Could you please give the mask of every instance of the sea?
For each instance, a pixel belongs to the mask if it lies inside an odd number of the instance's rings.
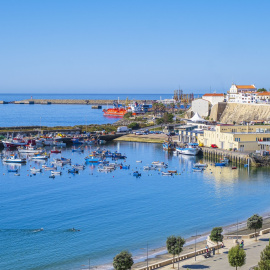
[[[151,254],[155,254],[159,247],[164,247],[168,236],[177,235],[188,238],[197,232],[203,234],[216,226],[225,226],[247,218],[256,213],[263,214],[269,212],[270,179],[270,168],[246,168],[239,166],[236,170],[232,170],[230,165],[226,167],[215,167],[211,161],[202,158],[181,155],[177,156],[165,152],[160,144],[124,142],[111,142],[103,147],[127,155],[127,160],[117,161],[130,166],[130,170],[118,169],[110,173],[98,172],[96,165],[87,164],[85,169],[74,175],[68,173],[69,164],[59,169],[63,174],[52,179],[48,170],[34,176],[30,172],[31,167],[41,168],[42,164],[28,159],[26,165],[8,165],[0,162],[0,259],[0,269],[51,269],[56,270],[87,269],[90,258],[91,265],[103,269],[111,269],[114,256],[123,250],[129,250],[133,255],[135,262],[145,260],[147,243]],[[81,154],[68,149],[62,149],[62,154],[52,154],[47,164],[57,157],[71,158],[73,164],[84,164],[84,158],[97,148],[86,146]],[[176,169],[179,174],[172,176],[162,176],[160,171],[144,171],[142,166],[149,165],[154,161],[162,161],[168,164],[168,169]],[[195,162],[205,162],[209,167],[203,172],[193,172],[192,167]],[[18,168],[19,177],[7,170]],[[134,171],[141,172],[141,177],[132,176]]]
[[[50,171],[44,171],[33,176],[30,171],[31,167],[41,168],[43,163],[33,161],[28,157],[26,165],[7,165],[0,160],[0,269],[9,270],[13,269],[50,270],[71,270],[88,269],[90,260],[91,266],[103,270],[111,269],[114,256],[123,250],[129,250],[132,254],[135,262],[146,260],[146,248],[148,243],[150,257],[165,251],[166,240],[169,235],[178,235],[187,239],[196,234],[202,235],[217,226],[225,226],[244,220],[256,213],[266,216],[270,211],[269,201],[270,189],[270,168],[245,168],[240,166],[235,170],[231,169],[231,164],[226,167],[215,167],[212,161],[202,157],[178,156],[165,152],[160,144],[125,142],[111,142],[101,147],[113,151],[117,151],[127,156],[126,160],[118,161],[130,166],[130,170],[118,169],[110,173],[99,172],[96,165],[86,164],[86,169],[74,175],[69,173],[70,165],[59,168],[63,175],[50,179]],[[10,119],[6,112],[13,104],[1,105],[1,126],[7,126],[15,123],[32,125],[42,117],[42,125],[49,125],[49,119],[55,126],[61,118],[60,123],[85,123],[84,114],[89,110],[88,124],[98,121],[106,124],[107,118],[103,119],[102,113],[92,116],[97,110],[92,110],[89,106],[81,105],[81,112],[68,112],[77,105],[56,105],[45,106],[49,111],[39,113],[39,105],[14,105],[14,114]],[[58,157],[71,158],[72,164],[85,164],[85,159],[96,147],[85,146],[83,153],[73,152],[71,148],[63,148],[61,154],[51,154],[48,164]],[[168,164],[168,169],[178,170],[176,176],[162,176],[161,171],[144,171],[143,166],[149,165],[154,161],[162,161]],[[208,163],[208,168],[203,172],[195,172],[191,169],[196,162]],[[28,94],[19,96],[10,95],[0,96],[0,100],[17,100],[29,98]],[[132,176],[134,171],[141,172],[141,177]],[[33,98],[47,98],[46,95],[33,95]],[[18,168],[18,175],[7,170]],[[3,150],[0,153],[1,156],[12,154]],[[35,120],[32,109],[39,114]],[[91,99],[94,95],[87,95],[87,99]],[[65,112],[71,114],[66,119]],[[45,150],[50,153],[50,147]],[[101,99],[100,94],[96,99]],[[161,98],[169,98],[165,95]],[[70,109],[63,109],[66,106]]]
[[[0,120],[0,127],[34,126],[47,126],[51,127],[56,126],[68,126],[81,125],[115,123],[120,118],[104,116],[101,109],[91,109],[91,105],[67,105],[63,104],[59,105],[54,104],[48,105],[36,104],[32,105],[20,104],[0,104],[1,115]],[[35,94],[0,94],[0,100],[8,102],[23,100],[32,98],[35,99],[79,99],[102,100],[108,99],[109,100],[125,100],[128,98],[130,101],[135,100],[145,100],[147,101],[152,100],[169,99],[173,97],[173,94],[97,94]],[[103,109],[108,107],[107,105],[103,105]]]

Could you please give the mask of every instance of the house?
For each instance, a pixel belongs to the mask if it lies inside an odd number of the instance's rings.
[[[236,102],[236,100],[240,100],[239,95],[241,93],[246,94],[250,93],[254,93],[257,92],[257,87],[256,89],[255,85],[240,85],[232,84],[232,85],[227,93],[227,101],[230,102]]]
[[[220,93],[207,93],[202,96],[202,99],[209,101],[211,104],[213,106],[219,103],[220,102],[224,102],[224,98],[225,100],[224,94]]]
[[[256,102],[259,103],[268,103],[270,100],[270,92],[257,92],[256,95]]]

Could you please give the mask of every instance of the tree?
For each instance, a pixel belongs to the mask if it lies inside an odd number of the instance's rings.
[[[174,118],[173,114],[172,114],[165,112],[163,117],[164,123],[169,123],[173,122],[173,116]]]
[[[229,262],[232,267],[236,267],[236,270],[237,270],[237,267],[240,267],[244,265],[245,264],[246,254],[244,250],[237,245],[237,246],[231,248],[228,253],[228,258]]]
[[[262,251],[260,256],[260,260],[258,264],[258,267],[255,268],[255,270],[265,270],[270,269],[270,247],[268,244],[263,251]]]
[[[131,130],[138,129],[140,128],[140,126],[137,122],[133,122],[129,124],[128,127],[129,128],[133,129]]]
[[[134,263],[132,258],[132,254],[127,251],[123,251],[114,257],[113,261],[113,265],[114,269],[119,270],[126,270],[131,269],[131,267],[133,264]]]
[[[125,113],[123,117],[126,119],[130,118],[131,116],[132,118],[132,112],[127,112],[126,115]]]
[[[256,91],[258,92],[266,92],[268,91],[264,88],[261,88]]]
[[[174,267],[174,259],[175,255],[176,255],[180,256],[178,255],[182,252],[183,248],[184,243],[185,245],[185,240],[179,236],[177,237],[173,235],[169,237],[168,237],[166,242],[167,250],[169,253],[173,255],[173,269]]]
[[[223,241],[223,237],[222,233],[223,231],[222,227],[216,227],[212,229],[210,236],[211,241],[216,242],[217,244],[217,250],[218,248],[218,242],[222,242]],[[218,252],[216,253],[219,253],[219,249]]]
[[[251,230],[255,230],[255,236],[257,242],[257,236],[256,231],[257,229],[261,229],[263,224],[263,218],[257,214],[254,215],[249,218],[248,217],[247,224],[247,228]]]

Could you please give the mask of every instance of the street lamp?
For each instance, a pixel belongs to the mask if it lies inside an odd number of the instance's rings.
[[[147,243],[147,249],[146,247],[147,253],[147,266],[146,270],[148,270],[148,241]],[[143,249],[145,250],[145,248],[140,248]]]
[[[196,241],[198,236],[202,236],[197,234],[197,229],[196,231],[196,235],[194,236],[190,236],[193,238],[195,237],[195,262],[196,260]]]

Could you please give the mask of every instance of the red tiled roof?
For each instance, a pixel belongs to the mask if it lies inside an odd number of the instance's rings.
[[[253,85],[236,85],[237,88],[242,89],[254,89],[257,88]]]
[[[202,96],[222,96],[223,98],[224,94],[216,93],[207,93]]]
[[[257,92],[257,94],[256,92],[257,96],[270,96],[270,92]]]

